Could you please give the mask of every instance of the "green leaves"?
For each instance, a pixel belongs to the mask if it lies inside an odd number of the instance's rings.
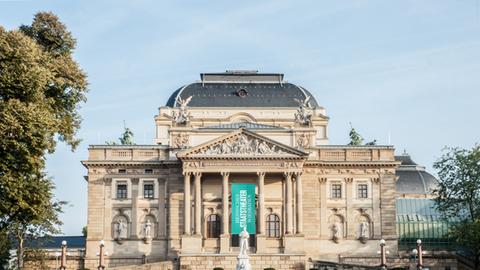
[[[471,149],[451,148],[445,148],[446,153],[432,166],[437,170],[439,178],[439,187],[434,191],[436,207],[445,218],[457,221],[457,223],[450,228],[450,236],[463,246],[473,251],[476,257],[476,267],[479,268],[480,246],[480,145],[477,145]]]
[[[78,112],[79,105],[86,100],[87,86],[86,76],[72,57],[72,53],[75,47],[75,41],[72,35],[54,14],[42,12],[36,14],[32,24],[21,26],[19,30],[7,31],[0,26],[0,203],[0,230],[8,229],[10,233],[22,239],[27,235],[33,236],[59,232],[58,227],[61,223],[58,217],[64,203],[53,200],[53,183],[45,173],[45,154],[55,152],[56,138],[67,143],[74,150],[79,143],[76,133],[80,127],[81,118]]]

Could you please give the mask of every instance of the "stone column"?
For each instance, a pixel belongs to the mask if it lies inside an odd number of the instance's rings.
[[[131,178],[131,188],[132,212],[131,221],[130,234],[132,238],[137,239],[138,239],[138,233],[139,229],[138,222],[139,208],[138,210],[139,196],[139,178]]]
[[[230,245],[229,222],[229,206],[228,195],[229,191],[228,186],[229,172],[223,172],[221,173],[222,177],[222,234],[220,238],[220,253],[228,253],[230,250]]]
[[[355,230],[356,232],[354,221],[354,211],[353,202],[354,198],[353,191],[353,178],[349,177],[345,178],[345,195],[346,205],[344,229],[344,234],[343,236],[351,239],[355,239]]]
[[[258,178],[258,199],[259,203],[258,216],[258,220],[259,224],[258,229],[258,234],[263,235],[265,234],[265,219],[264,221],[265,213],[265,203],[264,184],[265,172],[257,172]]]
[[[222,228],[223,228],[222,232],[225,236],[229,234],[229,203],[228,198],[229,188],[228,184],[229,176],[229,172],[221,172],[222,178]]]
[[[191,213],[191,208],[190,187],[190,178],[191,172],[184,172],[184,235],[190,235],[191,233],[191,225],[190,221]]]
[[[297,206],[296,213],[296,233],[299,234],[303,234],[303,193],[302,189],[301,172],[295,174],[296,182],[296,208]]]
[[[292,234],[293,222],[292,193],[292,173],[290,172],[285,172],[284,175],[285,175],[286,185],[286,234]]]
[[[201,215],[202,211],[202,202],[201,181],[201,175],[203,175],[199,172],[195,172],[194,174],[195,178],[195,235],[200,236],[202,235],[201,229],[202,219]]]

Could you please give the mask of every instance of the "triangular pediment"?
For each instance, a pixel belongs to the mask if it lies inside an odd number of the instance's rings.
[[[181,159],[186,158],[203,157],[208,158],[215,157],[236,158],[234,157],[245,158],[304,158],[308,156],[308,153],[302,151],[283,144],[248,130],[244,129],[240,129],[233,132],[197,146],[178,152],[177,157]]]

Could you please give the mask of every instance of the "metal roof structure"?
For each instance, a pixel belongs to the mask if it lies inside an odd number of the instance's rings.
[[[202,81],[189,84],[178,89],[171,95],[166,104],[169,107],[178,107],[177,101],[178,97],[184,100],[191,96],[192,98],[188,105],[190,107],[298,107],[299,103],[295,99],[302,101],[309,97],[309,106],[314,107],[320,107],[310,92],[300,86],[283,81],[283,74],[248,72],[234,72],[228,71],[224,73],[205,73],[201,74]]]
[[[438,180],[432,175],[425,170],[425,167],[421,166],[414,162],[408,154],[403,154],[394,158],[402,163],[396,171],[396,174],[399,178],[396,184],[397,189],[397,193],[402,194],[412,194],[431,195],[432,191],[438,186]]]

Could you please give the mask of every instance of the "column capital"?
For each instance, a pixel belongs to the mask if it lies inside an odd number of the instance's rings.
[[[262,171],[261,171],[257,171],[256,173],[258,176],[263,178],[264,176],[265,178],[266,172]]]
[[[200,172],[193,172],[193,175],[196,177],[201,177],[202,173]]]
[[[219,173],[223,176],[221,177],[228,178],[230,174],[230,172],[226,172],[224,171]]]
[[[300,177],[301,176],[303,172],[295,172],[293,173],[295,177]]]
[[[351,177],[347,177],[344,179],[346,183],[352,183],[353,182],[353,178]]]
[[[193,173],[190,171],[184,171],[183,170],[182,175],[187,176],[189,176]]]
[[[287,178],[291,178],[293,174],[293,172],[291,171],[285,171],[287,172],[283,172],[283,175]]]

